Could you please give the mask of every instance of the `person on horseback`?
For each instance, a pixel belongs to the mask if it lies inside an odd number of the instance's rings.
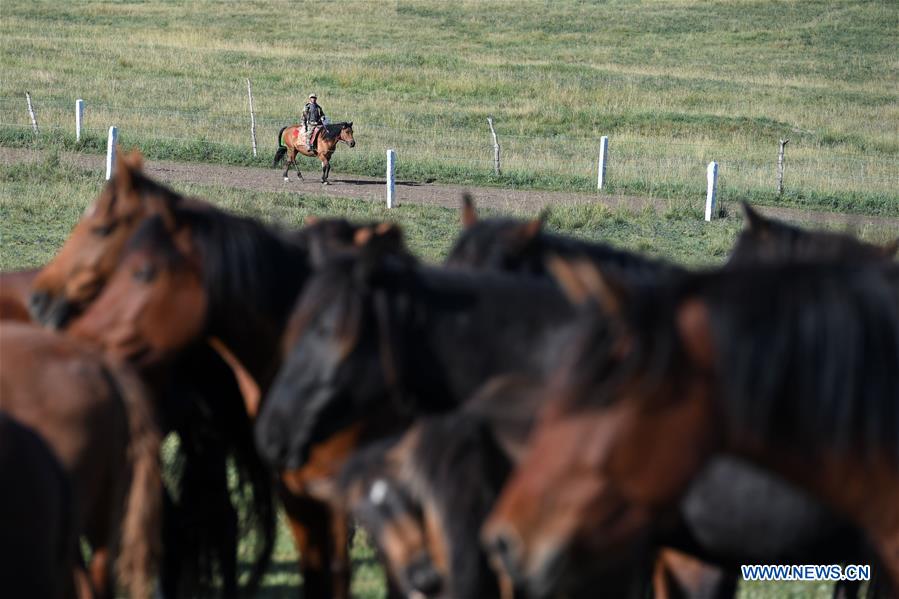
[[[325,114],[322,108],[317,102],[317,97],[315,93],[309,95],[309,101],[305,104],[302,118],[303,124],[306,134],[307,150],[314,153],[313,142],[313,135],[317,126],[322,126],[324,122]]]

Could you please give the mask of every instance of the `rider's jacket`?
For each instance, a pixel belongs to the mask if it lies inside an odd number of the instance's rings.
[[[305,104],[303,114],[303,126],[308,129],[310,126],[321,125],[325,116],[324,112],[320,105],[310,102]]]

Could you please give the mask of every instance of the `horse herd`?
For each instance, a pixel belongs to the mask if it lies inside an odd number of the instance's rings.
[[[0,588],[5,596],[109,597],[120,587],[134,597],[254,594],[274,550],[277,504],[282,506],[298,549],[305,598],[349,597],[349,547],[356,524],[366,529],[386,569],[390,596],[462,598],[499,597],[733,597],[740,564],[874,564],[869,595],[899,594],[899,268],[893,259],[898,244],[880,247],[843,234],[807,231],[763,217],[745,205],[746,224],[725,266],[702,271],[543,231],[542,220],[479,219],[470,198],[463,203],[461,233],[443,266],[423,265],[409,252],[397,225],[311,218],[298,230],[280,229],[180,195],[144,176],[138,154],[121,156],[116,171],[53,260],[40,270],[3,274],[0,298]],[[177,433],[171,467],[161,468],[162,438]],[[856,580],[836,583],[842,597],[860,593]]]

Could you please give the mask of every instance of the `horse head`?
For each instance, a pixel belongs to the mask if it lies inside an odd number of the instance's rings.
[[[891,261],[899,248],[899,238],[882,246],[862,241],[851,235],[836,232],[807,230],[763,215],[744,201],[743,209],[746,226],[736,240],[728,262],[728,266],[767,263],[825,261]]]
[[[390,399],[402,397],[394,383],[400,379],[403,358],[398,343],[398,326],[388,293],[378,281],[386,270],[393,276],[404,276],[391,265],[395,257],[382,255],[376,247],[370,245],[361,250],[337,257],[311,276],[282,339],[283,362],[264,405],[256,428],[257,445],[271,466],[281,469],[299,468],[307,460],[313,446],[360,422],[376,427],[390,412],[395,423],[402,419],[402,405]]]
[[[122,260],[97,298],[72,324],[68,331],[73,335],[93,341],[114,357],[146,367],[165,360],[200,336],[207,319],[208,298],[205,290],[198,256],[183,232],[172,236],[159,216],[146,220],[126,246]]]
[[[346,142],[351,148],[355,146],[355,141],[353,135],[353,123],[351,122],[341,123],[341,128],[339,134],[339,140]]]
[[[128,155],[121,154],[117,163],[115,176],[108,182],[98,198],[86,211],[57,255],[42,270],[33,282],[29,308],[35,320],[54,328],[64,327],[69,319],[83,310],[99,293],[118,264],[124,246],[144,218],[156,214],[169,221],[172,210],[183,199],[178,194],[144,176],[141,171],[141,157],[136,151]]]

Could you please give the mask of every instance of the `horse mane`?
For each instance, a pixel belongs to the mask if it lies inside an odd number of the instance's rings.
[[[723,415],[732,437],[788,446],[870,451],[887,449],[899,458],[899,267],[836,264],[790,265],[775,268],[757,267],[689,275],[663,289],[634,296],[626,309],[625,328],[632,336],[634,349],[621,360],[609,360],[620,340],[620,323],[605,323],[605,330],[593,328],[566,374],[575,384],[573,398],[579,406],[614,402],[618,385],[636,380],[645,387],[686,380],[692,368],[675,323],[679,307],[687,300],[700,299],[708,308],[710,333],[717,353],[714,366]],[[592,382],[598,391],[590,400],[581,394]],[[598,358],[591,373],[578,373],[577,369]]]
[[[252,429],[230,368],[205,343],[186,349],[189,358],[182,356],[175,364],[186,372],[172,377],[181,381],[205,380],[214,385],[177,389],[185,416],[176,419],[181,467],[176,469],[172,482],[181,500],[177,503],[166,507],[170,520],[182,520],[186,524],[173,526],[170,540],[177,548],[167,547],[180,557],[180,591],[189,594],[204,594],[215,588],[217,577],[224,576],[221,552],[249,535],[256,539],[251,557],[252,567],[243,589],[252,594],[258,586],[268,565],[275,538],[275,511],[271,494],[270,474],[260,460],[253,441]],[[194,202],[178,211],[178,217],[191,224],[199,250],[207,260],[203,280],[210,296],[233,293],[243,285],[259,285],[245,288],[242,299],[249,297],[256,311],[272,307],[253,295],[260,290],[273,288],[255,279],[252,264],[241,262],[227,274],[236,277],[216,287],[218,274],[230,266],[231,252],[252,251],[257,257],[265,250],[279,256],[269,246],[280,241],[248,219],[222,219],[217,210],[199,202]],[[187,267],[189,260],[179,251],[163,218],[158,215],[145,219],[126,245],[125,254],[150,248],[166,267],[175,270]],[[247,512],[240,519],[228,489],[210,486],[210,473],[219,472],[223,478],[229,464],[233,464],[237,476],[233,486]],[[221,254],[215,252],[223,237],[228,240],[229,231],[234,231],[234,245]],[[223,520],[210,526],[210,514],[220,516]]]
[[[348,122],[339,122],[335,123],[330,123],[325,125],[322,133],[326,139],[331,139],[338,136],[345,126],[349,124]]]
[[[851,235],[829,231],[805,229],[776,219],[765,217],[757,213],[749,205],[743,205],[748,224],[741,232],[737,238],[728,261],[728,266],[733,266],[790,261],[799,262],[830,261],[880,261],[887,262],[892,259],[891,250],[895,254],[895,245],[890,249],[862,241]]]
[[[228,323],[240,319],[236,315],[260,318],[274,317],[276,321],[285,320],[308,273],[307,259],[308,255],[307,236],[302,232],[284,232],[253,219],[228,213],[209,204],[197,202],[178,211],[176,217],[180,225],[188,227],[193,241],[202,259],[204,285],[210,301],[210,322]]]
[[[825,444],[843,450],[881,450],[886,448],[899,458],[899,286],[891,285],[881,269],[875,268],[820,266],[806,269],[792,268],[738,272],[732,277],[718,275],[702,282],[701,296],[709,302],[713,340],[719,350],[724,402],[732,432],[739,434],[744,428],[764,441],[795,442],[819,447]]]
[[[629,282],[639,282],[682,273],[684,269],[671,263],[613,247],[604,243],[586,241],[558,235],[539,230],[530,235],[525,228],[530,223],[518,219],[506,218],[489,218],[477,221],[462,232],[450,252],[446,261],[447,266],[461,266],[472,268],[507,271],[544,277],[550,276],[545,264],[547,258],[553,255],[564,257],[583,256],[617,277]]]

